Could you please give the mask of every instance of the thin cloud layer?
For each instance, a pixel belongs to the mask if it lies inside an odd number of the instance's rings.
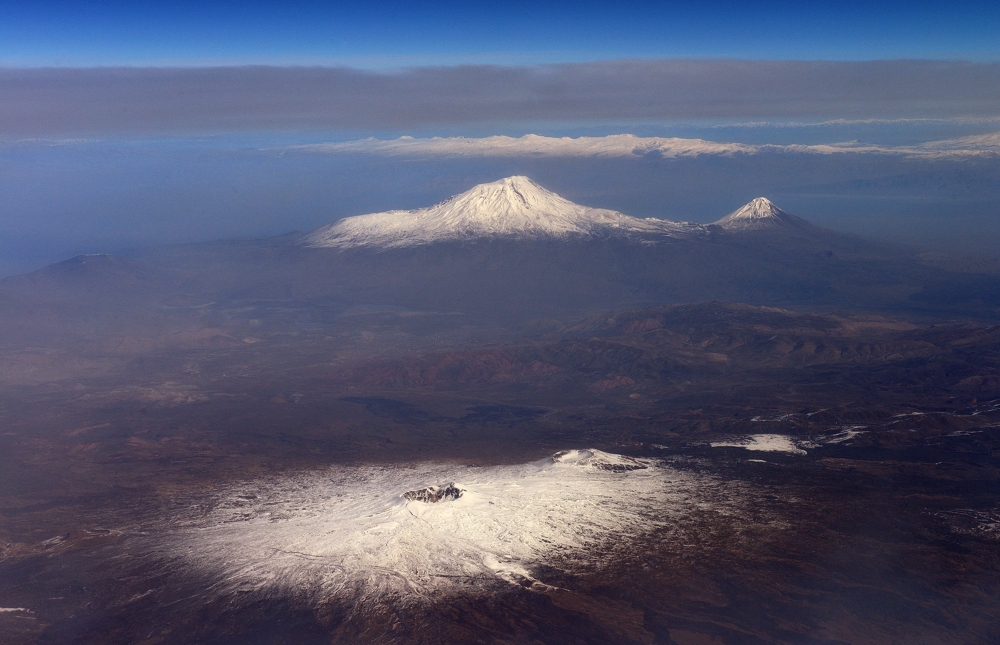
[[[806,118],[826,119],[996,117],[1000,103],[1000,64],[921,61],[818,62],[665,60],[605,62],[528,67],[471,66],[418,68],[389,73],[340,68],[231,67],[198,68],[0,69],[0,137],[20,137],[234,131],[309,128],[392,128],[501,122],[642,119],[739,119]]]
[[[521,137],[495,136],[479,138],[455,137],[416,138],[407,137],[391,140],[368,139],[338,143],[327,143],[292,146],[285,150],[338,154],[370,154],[396,156],[481,157],[479,158],[530,157],[633,158],[640,157],[675,158],[707,155],[728,156],[765,153],[842,154],[882,154],[926,158],[992,156],[1000,154],[1000,132],[931,142],[914,146],[882,146],[852,143],[817,145],[752,145],[737,143],[714,142],[701,139],[646,137],[624,134],[599,137],[560,138],[531,135]]]
[[[682,157],[710,154],[727,155],[756,152],[755,146],[733,143],[720,143],[697,139],[650,137],[639,137],[629,134],[612,135],[600,137],[558,138],[531,134],[520,137],[494,136],[479,138],[457,137],[443,137],[423,138],[403,137],[392,140],[367,139],[340,143],[327,143],[292,146],[287,149],[320,152],[381,154],[395,156],[411,156],[415,155],[487,157],[592,157],[615,158],[640,156]]]

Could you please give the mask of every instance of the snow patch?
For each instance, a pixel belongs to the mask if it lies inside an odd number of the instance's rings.
[[[826,444],[835,444],[847,442],[857,436],[866,433],[865,428],[868,426],[859,425],[857,426],[845,426],[835,433],[827,436],[822,439],[822,442]]]
[[[807,454],[790,436],[776,434],[757,434],[735,439],[730,441],[714,442],[710,443],[710,447],[737,447],[753,451],[783,452],[803,455]]]

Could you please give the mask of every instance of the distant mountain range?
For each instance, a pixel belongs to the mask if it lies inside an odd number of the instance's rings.
[[[716,300],[766,305],[912,310],[994,316],[1000,305],[1000,279],[995,275],[951,271],[946,263],[926,264],[915,251],[829,230],[787,213],[762,196],[709,225],[632,217],[618,212],[578,205],[519,175],[480,185],[441,203],[420,209],[348,217],[312,232],[265,239],[151,247],[130,253],[129,257],[81,256],[31,274],[0,280],[0,303],[5,303],[6,319],[19,321],[21,333],[53,326],[21,324],[19,310],[48,311],[54,316],[116,324],[137,320],[113,312],[154,311],[173,317],[180,311],[226,311],[229,318],[260,315],[251,311],[262,304],[299,312],[290,318],[315,321],[319,308],[328,316],[357,306],[464,316],[463,320],[504,324],[546,317],[566,318],[614,308]]]

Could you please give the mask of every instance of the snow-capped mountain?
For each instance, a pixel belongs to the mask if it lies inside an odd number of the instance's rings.
[[[782,210],[765,197],[759,197],[714,223],[715,225],[731,231],[768,229],[778,226],[789,226],[797,228],[810,225],[805,221]]]
[[[176,558],[190,572],[219,576],[219,590],[291,588],[320,602],[335,599],[357,602],[359,611],[371,610],[372,606],[413,605],[435,592],[444,593],[460,578],[465,593],[488,593],[504,582],[538,592],[548,588],[534,577],[539,566],[554,561],[569,569],[600,566],[611,544],[631,543],[653,527],[666,531],[677,519],[707,508],[710,500],[743,496],[731,490],[721,497],[719,485],[710,478],[673,469],[653,461],[590,450],[566,450],[548,459],[520,465],[479,467],[424,463],[405,468],[359,466],[300,473],[284,478],[239,484],[217,493],[212,513],[158,536],[156,549]],[[452,481],[453,494],[440,500],[418,495],[435,486],[399,494],[429,481]]]
[[[641,219],[610,210],[593,208],[574,203],[546,189],[525,176],[513,176],[493,182],[482,184],[433,206],[412,210],[400,210],[349,217],[319,229],[308,235],[304,244],[316,247],[369,247],[388,248],[412,246],[442,241],[472,240],[480,238],[551,239],[596,235],[642,233],[680,235],[701,232],[703,228],[695,224],[672,222],[653,218]]]
[[[923,291],[934,273],[904,250],[808,224],[760,197],[714,224],[705,225],[636,218],[618,212],[576,204],[520,176],[481,185],[434,206],[350,217],[305,235],[296,234],[237,244],[226,242],[149,249],[128,261],[142,260],[134,270],[110,257],[88,257],[0,282],[0,294],[54,294],[106,316],[108,302],[121,307],[124,293],[132,302],[213,302],[248,299],[331,303],[344,310],[355,306],[455,313],[496,325],[639,305],[717,300],[760,304],[805,302],[885,304],[887,297],[899,300]]]

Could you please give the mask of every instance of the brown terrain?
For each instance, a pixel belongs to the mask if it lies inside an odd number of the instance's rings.
[[[750,643],[993,643],[1000,637],[1000,327],[970,318],[937,323],[918,316],[807,312],[733,304],[715,303],[618,310],[567,321],[537,319],[519,327],[485,330],[448,313],[257,305],[257,309],[189,308],[150,321],[111,321],[43,345],[11,341],[0,356],[0,605],[0,634],[4,643],[327,643],[331,642],[664,643],[699,645]],[[683,471],[706,474],[747,491],[752,503],[729,513],[710,508],[688,514],[672,532],[649,531],[637,546],[608,544],[603,567],[571,571],[551,562],[536,587],[504,584],[486,599],[471,596],[390,615],[346,616],[341,606],[301,604],[294,596],[204,600],[198,593],[211,582],[172,572],[143,555],[143,531],[228,482],[342,464],[436,461],[484,464],[520,464],[571,447],[661,460]],[[736,445],[755,435],[781,435],[798,447],[796,452],[752,451]]]

